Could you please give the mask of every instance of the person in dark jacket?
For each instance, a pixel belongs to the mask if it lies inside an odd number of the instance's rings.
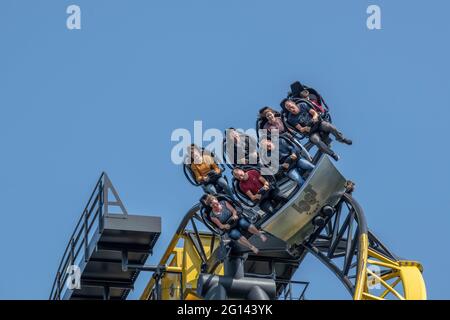
[[[283,103],[285,108],[288,113],[287,122],[301,133],[309,137],[310,142],[317,146],[319,150],[331,156],[336,162],[341,158],[322,140],[321,133],[329,134],[330,133],[335,136],[337,141],[350,145],[353,144],[351,140],[344,137],[342,133],[331,123],[322,119],[317,111],[310,107],[309,103],[303,102],[296,104],[293,100],[285,99]]]

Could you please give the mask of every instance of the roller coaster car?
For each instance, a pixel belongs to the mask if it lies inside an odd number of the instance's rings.
[[[226,231],[222,230],[212,221],[210,216],[212,208],[206,204],[206,200],[207,194],[204,194],[200,199],[201,208],[200,213],[201,218],[206,227],[212,232],[220,236],[224,236],[226,233]],[[225,195],[215,195],[219,202],[224,200],[229,202],[235,208],[239,215],[242,215],[250,221],[253,222],[254,220],[253,218],[247,215],[244,209],[241,204],[233,200],[229,197]],[[237,220],[235,220],[230,217],[226,223],[230,225],[231,228],[235,227],[237,223]]]

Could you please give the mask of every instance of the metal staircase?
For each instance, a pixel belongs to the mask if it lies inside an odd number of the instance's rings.
[[[143,265],[152,251],[161,231],[161,221],[160,217],[129,215],[117,192],[106,173],[102,173],[75,228],[62,257],[53,283],[51,293],[49,298],[54,300],[101,299],[124,300],[134,287],[135,281],[139,274],[139,266]]]

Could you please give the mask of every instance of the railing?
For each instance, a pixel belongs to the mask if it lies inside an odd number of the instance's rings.
[[[309,282],[301,281],[289,280],[283,281],[277,280],[277,283],[282,283],[284,286],[278,297],[278,300],[305,300],[305,294],[308,287],[310,283]],[[296,286],[300,286],[301,288],[302,289],[298,292],[298,296],[295,295],[294,288]]]
[[[305,294],[310,282],[293,280],[288,279],[284,280],[280,279],[276,279],[275,281],[277,285],[277,289],[276,300],[305,300]],[[263,274],[250,273],[246,272],[245,276],[270,279],[275,279],[275,274],[267,274],[263,275]],[[296,291],[294,287],[301,287],[301,290]],[[298,292],[298,295],[295,294]]]
[[[122,209],[122,213],[126,218],[127,212],[119,198],[106,173],[104,171],[100,176],[78,221],[61,258],[53,284],[49,298],[51,300],[60,300],[63,290],[71,272],[69,268],[79,266],[87,262],[89,255],[89,242],[97,231],[100,235],[103,230],[104,216],[108,216],[108,210],[109,206],[118,206]],[[108,196],[110,190],[117,201],[109,201]]]

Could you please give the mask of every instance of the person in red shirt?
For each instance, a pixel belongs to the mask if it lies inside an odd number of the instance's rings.
[[[238,186],[241,192],[247,196],[252,201],[259,204],[259,207],[264,211],[268,213],[273,213],[274,209],[278,204],[283,203],[283,204],[288,200],[280,195],[280,190],[276,185],[272,184],[263,177],[259,171],[255,169],[245,170],[239,168],[233,169],[233,175],[239,182]]]

